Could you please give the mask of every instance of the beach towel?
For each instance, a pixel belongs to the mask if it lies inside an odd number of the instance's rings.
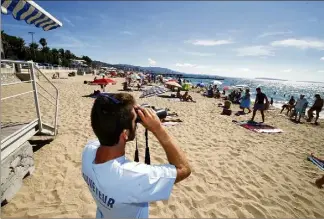
[[[310,161],[322,170],[324,171],[324,161],[318,158],[311,154],[311,155],[307,157],[307,161],[308,160]]]
[[[269,125],[263,124],[265,123],[260,123],[252,121],[241,121],[239,122],[235,120],[232,121],[232,122],[240,126],[255,132],[260,133],[279,133],[283,132],[282,130]]]
[[[165,126],[174,126],[180,124],[179,122],[163,122],[162,125]]]

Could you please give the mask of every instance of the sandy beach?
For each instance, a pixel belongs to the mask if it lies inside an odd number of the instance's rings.
[[[178,125],[166,128],[186,152],[193,170],[191,176],[174,187],[171,198],[167,201],[161,201],[151,204],[150,217],[154,218],[225,217],[238,218],[264,217],[285,218],[324,217],[324,189],[318,189],[314,184],[315,180],[324,174],[321,170],[305,158],[311,153],[324,159],[324,120],[319,127],[307,123],[295,124],[284,115],[279,115],[279,110],[267,111],[265,123],[282,129],[284,133],[270,134],[256,133],[234,124],[232,120],[243,120],[250,119],[251,115],[235,116],[220,116],[222,109],[216,105],[223,101],[203,97],[197,93],[190,92],[197,103],[176,102],[166,98],[152,97],[138,100],[139,104],[146,103],[158,107],[165,107],[176,113],[183,122]],[[36,169],[32,175],[24,179],[24,185],[14,198],[1,209],[3,217],[29,217],[42,218],[67,217],[71,218],[88,217],[95,218],[96,205],[81,175],[81,153],[87,141],[95,138],[90,125],[90,112],[94,99],[81,96],[91,94],[98,86],[83,85],[83,80],[92,80],[94,76],[77,76],[66,79],[58,79],[52,81],[60,90],[59,123],[58,135],[55,140],[39,149],[34,154]],[[33,102],[33,95],[29,95],[2,102],[2,122],[27,122],[36,117]],[[150,134],[149,139],[152,163],[158,164],[167,162],[163,149]],[[46,121],[53,122],[53,107],[40,96],[42,114]],[[19,92],[30,90],[31,84],[22,84],[2,89],[2,97]],[[144,129],[140,126],[137,132],[140,148],[140,161],[144,161]],[[127,144],[127,158],[134,159],[135,141]],[[124,79],[118,79],[117,85],[108,86],[108,92],[115,92],[121,89]],[[142,92],[134,91],[133,95],[138,98]],[[259,112],[255,120],[262,121]],[[237,111],[238,107],[234,106],[233,111]]]

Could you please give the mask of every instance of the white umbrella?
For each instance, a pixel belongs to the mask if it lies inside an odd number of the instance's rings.
[[[221,85],[223,83],[217,80],[215,80],[211,83],[214,85]]]
[[[250,87],[247,85],[243,85],[245,84],[241,85],[236,85],[232,87],[239,89],[245,89]]]

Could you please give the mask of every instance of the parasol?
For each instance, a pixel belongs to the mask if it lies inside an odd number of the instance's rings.
[[[108,78],[107,79],[105,78],[103,79],[97,79],[89,83],[91,85],[105,85],[112,84],[112,85],[116,84],[116,81],[113,80]]]
[[[174,81],[169,81],[164,84],[174,87],[182,88],[182,86],[176,82]]]
[[[136,74],[132,74],[131,77],[132,80],[138,80],[142,78],[140,76]]]
[[[215,80],[211,82],[213,83],[211,84],[216,85],[221,85],[222,83],[222,82]]]

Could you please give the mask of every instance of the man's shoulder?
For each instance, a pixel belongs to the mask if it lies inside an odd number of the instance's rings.
[[[147,174],[148,175],[160,177],[173,177],[176,173],[176,169],[174,165],[169,164],[153,165],[149,165],[141,163],[130,161],[126,162],[121,166],[125,175],[129,174],[133,175],[134,174],[145,175]]]
[[[87,142],[83,150],[83,154],[88,153],[92,151],[97,150],[99,148],[100,144],[98,140],[91,140]]]

